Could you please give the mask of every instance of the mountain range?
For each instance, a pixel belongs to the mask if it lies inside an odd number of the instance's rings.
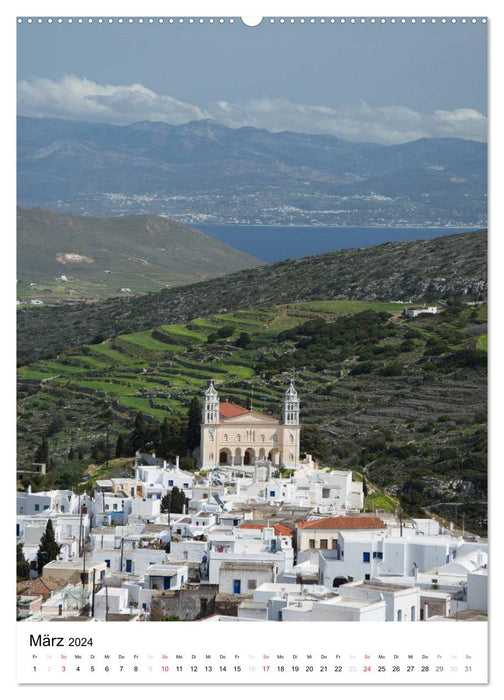
[[[353,226],[485,226],[487,144],[454,138],[426,138],[399,145],[348,142],[333,136],[313,135],[287,131],[276,133],[250,127],[233,129],[208,119],[174,126],[161,122],[141,122],[126,126],[58,119],[20,117],[18,121],[18,204],[23,207],[42,207],[59,211],[98,216],[110,216],[137,213],[165,215],[187,223],[213,222],[217,223],[338,225]]]

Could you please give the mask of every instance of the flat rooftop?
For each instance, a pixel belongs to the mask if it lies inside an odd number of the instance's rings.
[[[390,592],[405,591],[410,590],[415,587],[413,586],[393,584],[386,584],[382,585],[378,583],[373,583],[364,581],[359,583],[355,586],[360,588],[381,591]]]
[[[222,562],[220,569],[223,570],[253,570],[268,571],[273,569],[274,565],[273,563],[270,564],[242,562]]]

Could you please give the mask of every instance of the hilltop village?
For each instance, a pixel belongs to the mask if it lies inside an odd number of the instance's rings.
[[[353,478],[352,471],[321,469],[309,454],[300,457],[300,399],[292,379],[283,399],[280,419],[221,399],[212,381],[203,398],[199,471],[189,472],[152,454],[137,452],[132,476],[95,480],[92,494],[63,490],[18,492],[16,529],[18,554],[17,619],[35,621],[253,621],[381,621],[412,622],[485,620],[487,616],[487,544],[474,535],[467,536],[430,518],[404,520],[401,513],[364,513],[364,482]]]

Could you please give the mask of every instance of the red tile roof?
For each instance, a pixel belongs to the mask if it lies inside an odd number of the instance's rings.
[[[275,417],[254,410],[250,410],[240,406],[231,402],[225,402],[219,403],[219,409],[220,419],[226,419],[233,418],[237,416],[246,414],[251,413],[270,419]]]
[[[291,529],[284,525],[280,524],[274,524],[270,526],[273,527],[276,535],[292,536],[293,533]],[[242,529],[259,529],[262,531],[268,525],[252,524],[243,523],[240,527]]]
[[[57,577],[46,576],[19,582],[16,588],[17,594],[24,595],[41,595],[45,601],[55,591],[57,591],[67,586],[70,582],[69,580],[57,578]],[[80,580],[80,577],[77,571],[77,578],[73,574],[70,578],[74,584]]]
[[[219,412],[221,418],[231,418],[240,415],[244,414],[249,413],[249,410],[230,402],[221,402],[219,406]]]
[[[387,529],[385,524],[379,517],[363,516],[341,516],[339,517],[330,517],[296,523],[298,528],[305,529],[355,530],[362,529]]]

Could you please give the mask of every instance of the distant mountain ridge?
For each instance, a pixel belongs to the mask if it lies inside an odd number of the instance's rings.
[[[353,143],[331,136],[306,134],[287,131],[275,133],[251,127],[233,129],[208,119],[175,126],[160,122],[142,122],[126,126],[72,120],[18,117],[18,203],[24,207],[42,206],[46,208],[92,215],[111,215],[137,213],[162,214],[189,222],[351,225],[426,225],[481,226],[486,224],[486,144],[454,138],[425,138],[400,145],[386,146],[370,143]]]
[[[146,215],[105,218],[87,217],[57,213],[41,209],[17,209],[17,277],[34,296],[43,297],[45,285],[49,294],[69,299],[98,298],[117,294],[121,288],[126,288],[133,293],[158,290],[168,286],[177,286],[211,278],[262,264],[260,260],[235,249],[202,232],[167,218]],[[55,282],[62,276],[66,278],[64,286],[56,291]]]
[[[316,300],[347,300],[351,299],[393,301],[412,299],[416,302],[451,298],[483,301],[487,296],[487,231],[473,232],[411,242],[388,243],[368,248],[350,249],[245,270],[209,281],[127,299],[112,298],[95,304],[83,304],[22,310],[18,315],[18,359],[21,364],[53,356],[69,348],[126,333],[154,328],[163,324],[187,322],[191,319],[229,311]]]

